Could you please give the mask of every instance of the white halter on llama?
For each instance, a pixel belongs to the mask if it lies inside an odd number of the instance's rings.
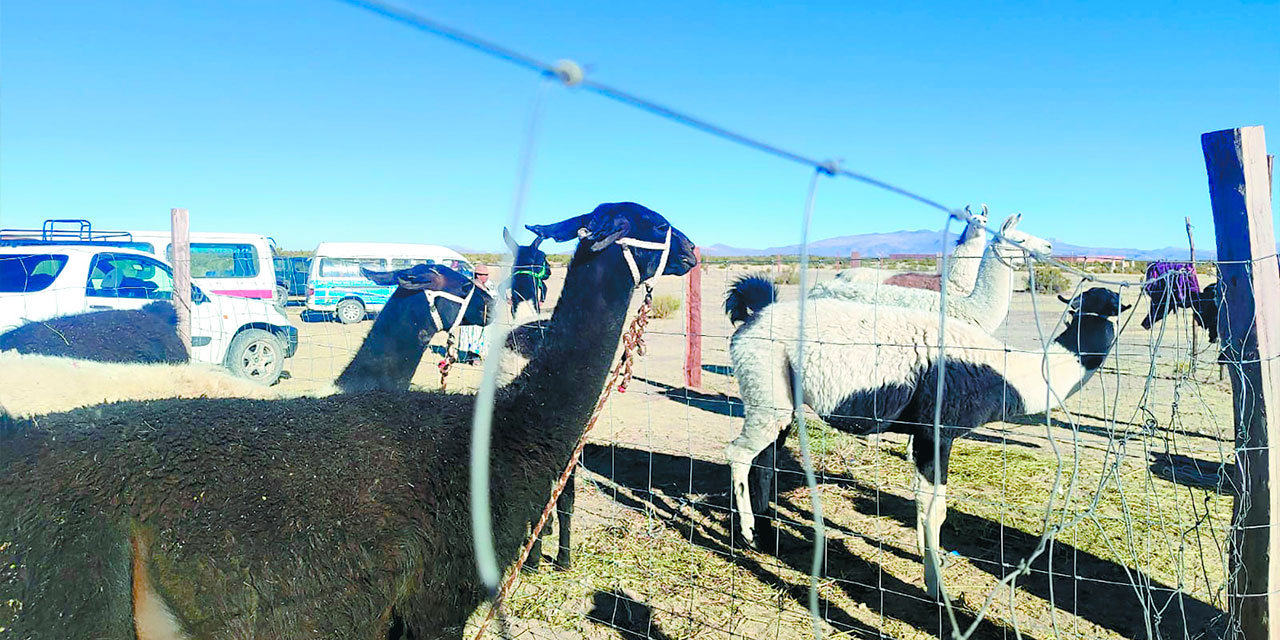
[[[669,257],[671,244],[672,227],[668,226],[664,242],[644,241],[627,237],[618,238],[614,243],[622,247],[623,255],[630,269],[635,286],[662,275]],[[658,250],[662,252],[656,269],[650,278],[642,280],[638,267],[631,250],[632,246],[638,249]]]
[[[473,282],[465,297],[441,291],[424,290],[424,294],[427,296],[430,315],[438,330],[446,330],[450,333],[460,325],[464,315],[477,287]],[[436,306],[436,301],[439,297],[456,302],[460,304],[458,311],[452,324],[446,328]]]

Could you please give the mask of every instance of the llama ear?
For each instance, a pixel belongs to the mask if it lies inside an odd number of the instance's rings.
[[[1120,308],[1122,312],[1131,308],[1134,305],[1128,304],[1122,304]]]
[[[448,287],[448,281],[438,265],[429,265],[424,268],[420,268],[424,265],[418,265],[414,267],[394,272],[398,286],[403,289],[416,291],[425,290],[442,291]]]
[[[537,236],[530,246],[531,249],[537,249],[539,245],[543,240],[542,236]]]
[[[590,247],[591,251],[598,252],[608,247],[613,244],[620,238],[630,231],[631,227],[630,223],[624,220],[620,220],[617,228],[607,236],[594,242]]]
[[[519,247],[518,243],[513,239],[506,227],[503,227],[503,239],[511,253],[514,255],[518,254]]]
[[[1017,213],[1008,217],[1001,226],[1001,234],[1007,233],[1015,229],[1021,219],[1021,213]]]
[[[1069,305],[1072,304],[1072,300],[1064,297],[1062,294],[1058,294],[1057,297],[1060,301]]]
[[[526,228],[541,238],[554,240],[558,242],[563,242],[579,238],[578,231],[588,227],[594,214],[585,214],[548,225],[526,225]]]
[[[381,271],[377,271],[361,266],[360,271],[363,276],[377,284],[385,286],[389,286],[397,284],[396,272]]]

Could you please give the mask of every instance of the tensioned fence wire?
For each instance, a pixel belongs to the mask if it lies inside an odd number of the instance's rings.
[[[586,77],[578,65],[565,61],[553,64],[447,26],[400,6],[373,0],[341,0],[559,81],[769,155],[811,167],[814,172],[802,219],[800,294],[802,319],[806,304],[809,255],[808,224],[813,208],[817,181],[820,176],[844,177],[896,194],[946,213],[947,226],[953,220],[974,222],[966,210],[949,208],[916,193],[827,161],[783,149]],[[1087,508],[1071,515],[1067,510],[1080,487],[1080,426],[1070,410],[1066,413],[1072,437],[1071,468],[1059,447],[1050,412],[1045,412],[1045,439],[1052,451],[1056,466],[1043,519],[1045,528],[1030,555],[1013,564],[998,562],[1003,573],[980,607],[959,606],[944,589],[939,614],[946,616],[954,639],[975,635],[1001,589],[1008,587],[1011,610],[1017,579],[1040,572],[1048,574],[1051,629],[1055,637],[1067,637],[1058,620],[1053,577],[1060,575],[1053,568],[1051,551],[1058,535],[1083,523],[1106,519],[1099,511],[1101,488],[1113,482],[1122,495],[1120,466],[1129,443],[1150,431],[1130,431],[1108,438],[1104,448],[1109,463]],[[487,466],[492,400],[497,380],[497,358],[486,361],[477,397],[477,407],[490,407],[490,411],[477,411],[473,432],[472,469],[473,522],[477,541],[477,568],[491,596],[495,596],[501,571],[486,533],[491,515],[486,503],[489,472]],[[802,466],[812,506],[814,537],[808,608],[814,637],[823,635],[820,589],[827,538],[822,529],[821,504],[802,407],[804,371],[798,369],[792,382],[792,414],[799,423]],[[1141,283],[1119,278],[1105,277],[1023,246],[1028,262],[1052,266],[1081,278],[1072,294],[1079,294],[1085,282],[1125,290]],[[517,227],[533,163],[533,147],[545,81],[533,108],[521,155],[521,172],[513,202],[512,225]],[[946,366],[946,286],[939,293],[942,304],[938,319],[940,340],[935,345],[940,368]],[[1125,575],[1145,608],[1153,587],[1125,567]],[[1118,555],[1136,553],[1132,525],[1139,520],[1127,510],[1118,518],[1126,524],[1127,550],[1111,548]],[[1035,297],[1035,268],[1031,268],[1032,307],[1039,344],[1049,345]],[[1143,386],[1150,389],[1158,376],[1157,359],[1162,344],[1158,340],[1149,351],[1150,362]],[[490,344],[501,345],[510,322],[490,326],[486,333]],[[1163,612],[1145,609],[1148,637],[1161,637],[1160,630],[1149,623]],[[1119,398],[1117,381],[1108,422],[1114,435]],[[1201,398],[1201,388],[1177,372],[1175,365],[1175,380]],[[943,427],[939,402],[931,426],[937,443]],[[796,346],[800,352],[816,343],[804,335],[803,319]],[[985,227],[994,241],[1022,246],[1004,237],[998,228]],[[1119,348],[1111,354],[1117,379],[1125,354]],[[1035,559],[1047,552],[1050,560],[1047,571],[1032,567]],[[1054,394],[1050,370],[1043,371],[1047,393]],[[1146,394],[1135,412],[1151,413]],[[939,375],[937,393],[940,398],[945,390],[945,376]],[[1071,573],[1074,585],[1091,579]],[[1051,397],[1051,405],[1063,406],[1062,397]],[[1210,520],[1207,511],[1196,516],[1198,522]],[[956,616],[958,609],[967,615],[968,625]],[[1022,637],[1014,614],[1013,634]],[[893,345],[887,342],[874,342],[877,349]],[[1063,326],[1065,310],[1055,325]],[[944,274],[947,257],[941,257]],[[1055,512],[1055,502],[1065,505]],[[502,603],[497,601],[500,621]],[[1172,405],[1176,419],[1177,401]],[[1006,348],[1007,355],[1017,350]]]

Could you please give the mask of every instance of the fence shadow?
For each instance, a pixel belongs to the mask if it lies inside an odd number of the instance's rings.
[[[789,583],[768,561],[742,552],[730,534],[727,465],[691,458],[611,445],[588,445],[581,460],[585,469],[628,491],[605,491],[626,508],[655,511],[685,539],[731,560],[802,606],[808,606],[808,583]],[[1192,637],[1214,625],[1223,612],[1194,598],[1186,597],[1140,571],[1117,564],[1058,540],[1033,565],[1034,573],[1019,579],[1018,588],[1083,618],[1128,638],[1148,638],[1143,611],[1164,611],[1158,626],[1167,637]],[[949,632],[940,627],[943,619],[922,588],[902,581],[876,563],[849,551],[843,543],[828,541],[826,573],[849,598],[926,633],[942,637]],[[1039,535],[952,508],[943,532],[943,546],[975,561],[972,565],[998,578],[1033,551],[1039,541]],[[872,513],[898,521],[903,527],[915,528],[915,505],[911,500],[878,491],[854,478],[826,475],[825,482],[851,490],[850,506],[861,513]],[[812,540],[788,527],[779,527],[769,555],[790,569],[807,575],[812,561]],[[838,629],[874,635],[880,634],[824,598],[820,605],[828,622]],[[779,453],[779,494],[801,487],[803,475],[789,449]],[[1014,629],[989,620],[980,622],[974,638],[1012,638]],[[916,552],[873,541],[886,552],[920,561]],[[783,497],[779,504],[810,522],[813,514]],[[955,535],[954,531],[997,531],[998,541],[984,536],[966,538]],[[957,610],[960,627],[968,628],[975,616]],[[866,538],[827,520],[828,528]],[[1052,559],[1054,579],[1051,585],[1046,571]],[[699,517],[685,514],[691,508]]]
[[[1237,493],[1236,488],[1237,468],[1235,464],[1202,460],[1182,455],[1151,452],[1149,468],[1152,474],[1169,482],[1195,488],[1209,490],[1225,496],[1233,496]]]

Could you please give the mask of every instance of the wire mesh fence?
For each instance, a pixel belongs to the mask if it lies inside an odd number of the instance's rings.
[[[804,242],[801,255],[703,261],[700,297],[690,298],[681,277],[655,277],[643,348],[627,385],[613,394],[587,438],[575,480],[571,562],[558,562],[556,545],[547,544],[499,601],[491,599],[470,617],[464,637],[1206,638],[1227,636],[1240,621],[1229,612],[1234,503],[1249,487],[1242,483],[1229,368],[1242,366],[1249,355],[1223,352],[1209,337],[1225,298],[1151,284],[1185,277],[1182,270],[1154,276],[1131,264],[1106,263],[1104,274],[1057,260],[1027,237],[993,224],[978,254],[953,258],[973,276],[966,289],[949,292],[946,261],[811,256]],[[394,282],[375,297],[318,302],[316,278],[345,269],[395,270],[429,262],[462,272],[467,282],[444,298],[426,296],[433,329],[410,333],[417,345],[404,386],[416,391],[477,395],[476,414],[493,411],[492,397],[521,367],[507,342],[509,289],[493,287],[490,317],[505,329],[489,332],[462,318],[481,265],[498,284],[525,268],[514,256],[348,256],[298,267],[247,241],[193,237],[190,270],[200,291],[193,296],[192,358],[246,379],[266,370],[278,382],[260,397],[327,396],[361,354],[392,302]],[[45,319],[107,307],[129,310],[172,298],[172,273],[159,250],[89,243],[68,250],[16,245],[0,256],[0,291],[31,294],[3,307],[17,320]],[[942,223],[973,222],[972,215],[832,164],[783,151],[582,77],[576,65],[543,63],[376,2],[352,2],[617,100],[815,169],[803,217],[822,214],[813,190],[821,177],[852,177],[945,212]],[[738,325],[726,314],[725,296],[750,274],[762,274],[777,290]],[[568,260],[553,254],[540,313],[515,314],[547,321],[563,308]],[[739,491],[727,446],[754,430],[763,446],[751,450],[749,483]],[[530,118],[513,218],[518,219],[534,155],[539,99]],[[255,301],[219,277],[253,280],[269,271],[277,281]],[[700,386],[687,385],[685,368],[690,334],[700,336]],[[1218,264],[1202,261],[1189,271],[1199,293],[1215,282]],[[934,283],[935,292],[903,294],[885,282]],[[1115,294],[1114,309],[1093,307],[1093,287]],[[0,630],[22,607],[0,601]],[[280,275],[297,270],[314,280],[305,288]],[[687,324],[690,301],[700,304],[700,327]],[[851,301],[829,293],[846,285],[859,293]],[[1166,314],[1148,329],[1139,325],[1154,309]],[[1274,254],[1245,264],[1275,268]],[[496,605],[500,624],[485,624]],[[493,558],[509,572],[511,558]]]

